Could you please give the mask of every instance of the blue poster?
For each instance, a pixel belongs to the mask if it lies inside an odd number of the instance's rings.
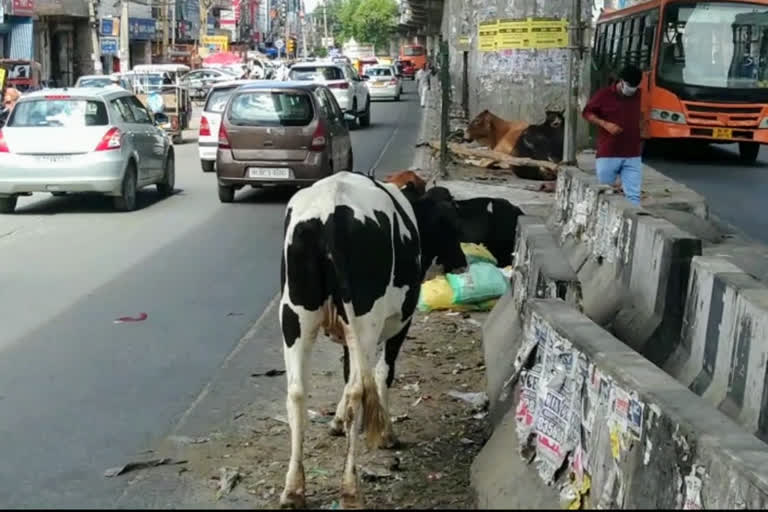
[[[131,39],[138,40],[150,40],[155,38],[156,34],[156,23],[154,19],[133,18],[129,18],[129,34]]]
[[[101,37],[100,40],[101,47],[101,51],[102,55],[117,55],[119,46],[117,38],[113,37]]]

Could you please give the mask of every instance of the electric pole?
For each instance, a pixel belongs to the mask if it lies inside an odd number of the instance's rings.
[[[128,0],[121,0],[120,36],[120,70],[124,73],[129,71],[130,65],[129,31],[129,15]]]
[[[101,61],[101,55],[100,46],[97,28],[99,24],[96,14],[95,0],[89,0],[88,4],[89,10],[89,19],[91,27],[92,51],[92,56],[94,71],[97,74],[102,74],[103,68]]]
[[[171,43],[169,53],[175,48],[176,35],[177,15],[176,11],[177,9],[176,4],[176,0],[173,0],[171,6],[172,10],[171,33]],[[206,22],[207,24],[207,19]]]
[[[579,90],[578,85],[580,81],[579,65],[582,49],[582,39],[581,0],[571,0],[571,10],[569,22],[569,50],[567,70],[567,84],[563,155],[564,163],[576,163],[576,148],[577,120],[576,107],[578,103]]]
[[[162,25],[161,48],[161,53],[165,59],[169,59],[170,53],[168,44],[169,38],[169,31],[167,11],[167,5],[161,0],[161,7],[159,13],[159,17],[161,21]]]
[[[323,16],[324,32],[324,36],[326,40],[325,43],[327,45],[328,34],[327,15],[327,0],[324,0],[323,5]]]

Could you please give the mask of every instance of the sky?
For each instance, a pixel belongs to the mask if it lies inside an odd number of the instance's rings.
[[[320,4],[321,0],[306,0],[304,1],[305,7],[307,12],[310,13],[314,10],[317,5]]]

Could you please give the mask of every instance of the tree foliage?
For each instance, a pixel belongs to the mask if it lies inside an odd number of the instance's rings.
[[[326,6],[326,12],[328,28],[340,42],[353,38],[358,42],[373,44],[377,47],[386,47],[396,24],[398,9],[395,0],[328,0]],[[322,5],[315,13],[322,15]]]

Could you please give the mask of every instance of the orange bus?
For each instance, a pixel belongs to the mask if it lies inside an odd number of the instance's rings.
[[[423,45],[416,44],[414,45],[402,45],[400,49],[400,60],[403,61],[407,60],[411,62],[416,70],[421,69],[425,66],[427,61],[426,50]]]
[[[738,1],[654,0],[623,9],[603,12],[597,22],[593,46],[593,85],[597,88],[609,84],[623,65],[634,64],[643,70],[642,92],[643,128],[644,139],[697,139],[705,142],[738,143],[741,160],[754,163],[762,144],[768,143],[768,0]]]

